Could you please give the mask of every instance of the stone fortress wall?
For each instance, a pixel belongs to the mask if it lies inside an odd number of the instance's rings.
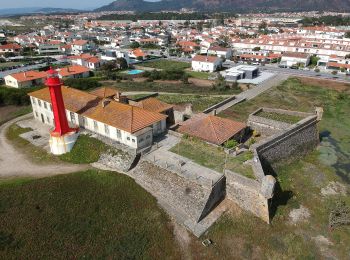
[[[290,160],[297,157],[300,157],[313,150],[319,144],[319,134],[317,126],[322,117],[323,108],[316,108],[316,113],[308,113],[267,108],[261,108],[249,115],[248,124],[252,130],[256,130],[263,136],[268,136],[256,144],[252,145],[251,149],[254,155],[252,167],[257,180],[253,180],[232,172],[226,170],[226,196],[243,208],[251,212],[268,223],[270,223],[270,216],[269,201],[273,198],[276,180],[271,174],[271,165],[282,160]],[[298,116],[302,118],[300,121],[294,124],[290,124],[260,117],[257,114],[262,111]]]

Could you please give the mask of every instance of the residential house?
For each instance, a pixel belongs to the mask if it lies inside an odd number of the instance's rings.
[[[215,55],[219,57],[222,57],[226,59],[230,59],[232,56],[232,49],[230,48],[226,48],[218,46],[211,46],[208,50],[208,54],[211,55]]]
[[[68,121],[71,126],[78,126],[105,137],[118,142],[136,150],[140,150],[151,146],[153,141],[153,137],[164,133],[166,129],[166,116],[162,114],[146,110],[141,108],[118,102],[111,98],[103,98],[94,94],[63,86],[62,91]],[[48,88],[44,88],[37,91],[29,93],[35,119],[49,125],[54,125],[53,113],[51,107],[51,100]]]
[[[283,66],[290,67],[300,64],[301,64],[305,67],[309,65],[310,61],[310,54],[303,53],[287,52],[282,54],[281,60],[280,64]]]
[[[216,56],[202,55],[197,55],[192,58],[192,70],[196,71],[209,72],[213,72],[217,70],[221,67],[222,63],[222,59]]]
[[[20,45],[14,43],[10,43],[8,44],[0,45],[0,55],[8,54],[12,53],[10,54],[18,55],[20,53],[21,47]]]
[[[26,72],[21,72],[8,75],[4,77],[5,83],[5,85],[10,87],[17,88],[23,88],[41,85],[43,85],[45,80],[47,76],[47,72],[29,71],[24,71]]]
[[[85,78],[90,76],[90,70],[87,68],[83,66],[77,65],[74,65],[66,67],[58,69],[57,70],[58,74],[60,78]]]
[[[194,116],[190,119],[181,123],[178,129],[179,132],[185,134],[199,138],[207,142],[217,145],[221,145],[231,139],[235,139],[239,143],[244,136],[246,127],[246,124],[228,119],[202,113]]]

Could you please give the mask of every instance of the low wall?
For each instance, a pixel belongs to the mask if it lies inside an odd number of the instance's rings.
[[[236,96],[231,96],[233,97],[230,97],[210,107],[204,110],[203,113],[207,114],[211,114],[215,115],[216,114],[215,110],[220,107],[236,99]]]
[[[230,171],[226,169],[225,173],[226,179],[226,194],[227,198],[231,200],[244,209],[252,213],[266,222],[270,224],[268,201],[268,199],[264,197],[261,193],[261,183],[255,180],[251,179]]]
[[[271,165],[282,160],[287,160],[302,156],[315,149],[319,142],[319,133],[317,127],[318,119],[317,114],[306,118],[291,126],[281,133],[269,137],[257,144],[253,145],[253,151],[255,156],[254,160],[254,164],[261,162],[262,167],[264,170],[265,175],[270,174],[270,165]],[[257,177],[260,176],[260,172],[257,172]],[[255,165],[253,169],[257,168]]]

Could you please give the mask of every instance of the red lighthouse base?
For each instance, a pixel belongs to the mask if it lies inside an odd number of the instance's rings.
[[[63,135],[58,135],[54,132],[51,133],[49,142],[50,146],[51,153],[55,155],[59,155],[67,153],[71,151],[79,135],[79,131],[73,131],[67,133]]]

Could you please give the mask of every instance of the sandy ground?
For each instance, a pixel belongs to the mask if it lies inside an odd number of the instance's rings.
[[[350,84],[342,83],[344,82],[339,82],[332,80],[319,79],[315,78],[303,77],[299,77],[299,78],[303,84],[313,85],[318,86],[334,89],[341,92],[342,91],[350,90]]]
[[[60,174],[64,174],[78,171],[83,170],[89,167],[85,165],[76,165],[61,163],[63,164],[41,165],[35,164],[29,160],[26,156],[14,148],[6,138],[6,132],[9,126],[18,121],[25,119],[31,118],[33,114],[29,114],[15,119],[8,122],[1,126],[0,127],[0,178],[25,177],[35,177],[48,176]]]

